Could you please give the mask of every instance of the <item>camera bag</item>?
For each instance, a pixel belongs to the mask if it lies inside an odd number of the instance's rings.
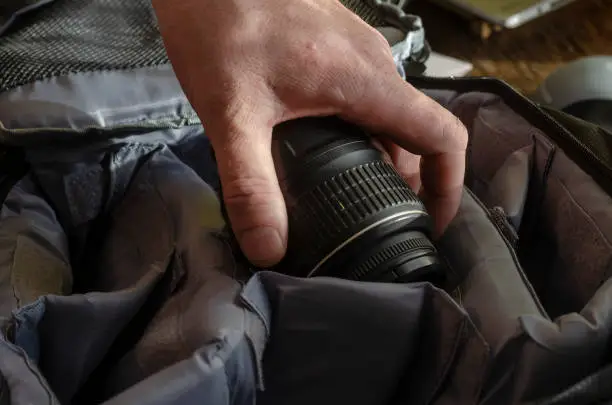
[[[612,405],[612,135],[601,128],[559,112],[537,106],[497,79],[436,79],[412,76],[406,79],[462,119],[469,132],[466,183],[459,213],[437,244],[450,269],[445,285],[364,283],[331,278],[298,278],[263,270],[253,273],[239,258],[221,214],[218,178],[205,131],[171,71],[148,0],[11,0],[0,9],[0,405],[131,404],[155,405],[340,404],[364,405],[411,404]],[[421,33],[418,19],[395,10],[391,1],[345,3],[375,27],[392,26],[407,36],[393,47],[401,74],[426,57],[426,42],[414,47],[414,32]]]

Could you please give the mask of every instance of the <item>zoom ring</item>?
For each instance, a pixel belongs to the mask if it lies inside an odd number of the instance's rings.
[[[389,208],[401,205],[410,205],[416,209],[424,209],[421,203],[393,166],[383,161],[373,161],[349,169],[320,184],[316,187],[300,197],[289,210],[290,229],[292,233],[299,233],[299,240],[309,239],[311,249],[323,253],[327,248],[320,243],[324,241],[329,243],[342,237],[351,236],[353,229],[361,229],[364,221],[380,212]]]

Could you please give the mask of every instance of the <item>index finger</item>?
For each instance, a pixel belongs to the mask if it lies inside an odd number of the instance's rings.
[[[467,142],[467,131],[459,119],[432,99],[410,85],[397,74],[376,74],[368,78],[359,102],[347,106],[343,112],[343,116],[387,136],[399,146],[422,157],[421,174],[423,200],[436,223],[436,234],[441,234],[456,214],[461,198],[463,187]]]

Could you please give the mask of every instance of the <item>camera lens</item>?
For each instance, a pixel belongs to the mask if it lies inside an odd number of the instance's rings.
[[[327,276],[363,281],[400,282],[430,281],[436,283],[443,275],[441,262],[430,239],[431,221],[425,207],[392,165],[384,160],[381,152],[372,144],[370,136],[359,127],[348,123],[336,117],[309,117],[284,122],[274,127],[272,148],[277,174],[288,210],[289,228],[287,252],[277,271],[300,277]]]

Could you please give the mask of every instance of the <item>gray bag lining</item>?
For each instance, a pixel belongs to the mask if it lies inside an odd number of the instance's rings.
[[[552,145],[541,132],[515,113],[497,96],[480,93],[455,94],[448,91],[430,91],[432,95],[462,119],[470,131],[468,186],[486,201],[490,183],[508,156],[515,151],[531,149],[532,161],[525,215],[519,229],[519,254],[526,272],[553,323],[548,322],[545,317],[521,309],[518,319],[520,324],[517,335],[507,341],[491,374],[498,368],[511,373],[505,384],[513,385],[511,391],[504,390],[503,375],[488,382],[488,387],[496,387],[489,395],[487,403],[496,404],[535,399],[539,396],[550,395],[598,370],[611,355],[608,343],[612,329],[612,306],[607,297],[612,296],[611,264],[612,250],[609,241],[612,234],[612,199],[562,151]],[[530,282],[502,282],[503,278],[496,277],[501,289],[510,290],[512,295],[530,291]],[[473,319],[479,319],[479,314],[489,312],[491,301],[482,299],[475,301],[477,310],[467,308]],[[473,288],[470,277],[461,286],[462,290]],[[560,370],[555,377],[551,377],[551,370]],[[448,244],[446,251],[452,253],[454,248]],[[498,273],[504,267],[493,266]],[[518,296],[508,301],[518,301]],[[490,334],[487,341],[492,342]]]
[[[486,201],[488,185],[502,164],[511,153],[522,148],[533,148],[533,164],[525,216],[518,234],[523,241],[519,250],[523,266],[548,312],[553,317],[567,312],[580,311],[601,285],[612,276],[612,217],[610,210],[612,199],[579,167],[557,148],[538,130],[506,106],[500,98],[492,94],[470,93],[459,95],[443,91],[429,91],[430,94],[462,119],[470,131],[468,186],[480,198]]]
[[[358,385],[367,391],[355,396],[355,403],[377,403],[377,394],[393,397],[404,374],[417,361],[430,376],[428,384],[417,384],[402,396],[419,394],[425,404],[436,396],[448,377],[477,364],[472,376],[481,375],[454,392],[459,398],[476,398],[488,357],[487,346],[464,312],[444,293],[426,286],[389,286],[373,284],[357,294],[351,282],[335,287],[337,280],[302,281],[268,276],[268,290],[290,286],[277,300],[274,311],[286,310],[287,321],[271,323],[261,304],[252,305],[253,299],[236,299],[247,291],[239,287],[242,270],[233,259],[219,234],[224,225],[213,189],[176,157],[199,160],[208,153],[208,144],[201,133],[185,132],[170,148],[151,140],[172,138],[153,135],[136,143],[97,146],[102,155],[96,157],[93,145],[84,151],[63,150],[28,153],[34,166],[32,172],[13,189],[7,202],[18,207],[26,185],[40,184],[28,191],[48,203],[58,215],[46,227],[63,231],[70,243],[76,289],[74,295],[46,295],[14,312],[14,341],[25,349],[61,403],[94,403],[119,393],[109,403],[121,403],[137,392],[163,376],[167,379],[168,390],[144,397],[152,404],[175,394],[174,400],[203,396],[202,387],[218,387],[205,397],[222,405],[231,399],[231,392],[244,393],[244,401],[253,397],[259,373],[257,364],[266,345],[268,364],[289,361],[282,346],[265,340],[269,329],[273,329],[278,342],[291,345],[296,353],[296,365],[308,359],[319,369],[301,379],[337,380],[338,384]],[[286,388],[289,382],[269,377],[264,391],[268,403],[284,403],[296,394]],[[94,224],[103,206],[110,208],[101,245],[96,239]],[[297,287],[318,290],[320,299],[305,307],[301,294],[290,300]],[[306,348],[321,353],[325,346],[312,344],[314,336],[330,337],[329,354],[307,356]],[[224,371],[230,373],[238,366],[243,374],[229,380],[230,388],[218,380]],[[201,366],[200,353],[213,353],[228,350],[223,364],[215,365],[216,355],[208,355]],[[433,347],[415,360],[423,333]],[[319,360],[335,356],[337,367],[348,367],[342,375]],[[369,341],[373,348],[359,357],[360,365],[347,363]],[[328,397],[331,405],[340,397],[309,389],[312,398]],[[19,389],[13,378],[14,370],[3,368],[12,392]],[[305,322],[310,318],[319,320],[292,331],[290,319]],[[38,248],[46,248],[49,239],[37,238]],[[375,305],[384,305],[377,316],[370,316]],[[87,261],[74,260],[88,255],[79,251],[96,253]],[[338,307],[338,312],[315,310],[323,304],[323,308]],[[427,308],[426,322],[419,314]],[[186,386],[185,373],[194,384]],[[151,300],[162,306],[149,308]],[[230,348],[217,344],[231,341]],[[338,329],[341,319],[349,323]],[[353,311],[361,317],[347,317]],[[95,242],[97,250],[87,250]],[[273,297],[260,296],[259,302]],[[362,340],[353,337],[358,330]],[[476,364],[473,354],[480,353]],[[141,331],[132,330],[140,323]],[[357,304],[364,310],[354,311]],[[345,344],[351,338],[354,346]],[[338,396],[346,390],[336,390]]]
[[[554,395],[600,369],[610,354],[607,343],[612,335],[612,285],[609,280],[611,216],[610,197],[535,128],[492,94],[437,91],[430,93],[459,116],[470,130],[468,186],[460,212],[442,241],[443,250],[455,272],[455,304],[445,292],[425,286],[388,287],[413,299],[391,299],[386,286],[371,285],[350,300],[364,311],[324,312],[319,305],[337,306],[354,286],[333,279],[299,280],[270,274],[251,279],[249,292],[260,291],[248,299],[240,281],[247,277],[226,247],[213,178],[209,147],[198,126],[161,130],[80,146],[30,149],[27,156],[34,169],[11,191],[0,212],[0,262],[11,263],[0,268],[0,277],[24,274],[1,284],[2,323],[12,328],[3,335],[21,348],[5,342],[0,347],[7,352],[0,367],[16,405],[28,400],[93,403],[106,399],[118,405],[142,396],[144,403],[171,405],[203,396],[202,387],[217,387],[207,394],[211,404],[226,405],[235,391],[240,405],[258,396],[263,403],[310,403],[317,398],[330,398],[330,404],[347,398],[340,387],[368,387],[368,392],[356,395],[351,404],[375,404],[373,393],[398,403],[471,403],[482,397],[487,404],[517,403]],[[472,196],[505,208],[514,205],[502,199],[491,200],[489,193],[508,179],[499,173],[515,151],[525,152],[530,166],[524,212],[518,225],[520,268],[503,233],[492,224],[490,211]],[[30,253],[42,273],[47,270],[48,278],[33,277],[25,265],[8,260],[16,245]],[[403,310],[406,321],[420,319],[417,328],[387,318]],[[389,308],[373,317],[366,310],[387,301]],[[308,304],[302,291],[319,290],[321,297]],[[357,333],[364,339],[342,349],[341,343]],[[167,389],[147,394],[162,378],[169,383]],[[327,394],[312,388],[327,378],[339,389],[323,384]],[[329,345],[311,344],[322,333],[330,337]],[[320,362],[323,357],[336,360],[331,365],[348,367],[342,371]],[[359,347],[368,347],[368,359],[354,356]],[[280,368],[296,370],[297,376],[277,372]],[[393,386],[380,370],[395,375]],[[283,316],[281,323],[261,307]],[[323,323],[306,322],[315,313]],[[42,373],[47,382],[33,387]],[[26,352],[31,369],[23,367]],[[72,285],[75,295],[63,295]],[[341,320],[353,322],[338,329]]]
[[[554,314],[568,313],[582,307],[604,283],[612,277],[612,216],[610,212],[612,205],[612,199],[600,189],[588,175],[578,168],[562,153],[557,153],[550,172],[546,193],[541,210],[543,228],[541,244],[533,247],[534,250],[547,246],[547,259],[550,264],[550,269],[542,280],[540,288],[543,301],[550,307],[550,312]]]
[[[488,220],[486,211],[471,195],[466,189],[461,206],[461,213],[451,224],[440,244],[441,248],[445,253],[447,259],[459,273],[455,275],[461,283],[459,287],[460,301],[478,327],[480,332],[491,347],[492,355],[497,355],[508,341],[520,334],[520,317],[526,315],[547,318],[546,314],[526,277],[522,273],[518,260],[508,246],[507,242],[493,223]]]
[[[199,120],[184,95],[170,65],[165,65],[126,70],[75,74],[50,78],[46,80],[23,85],[7,92],[0,93],[0,139],[5,143],[20,146],[39,146],[65,141],[73,144],[82,140],[87,132],[87,141],[91,142],[91,132],[95,129],[111,131],[115,139],[121,129],[129,135],[142,130],[150,131],[156,128],[179,128],[187,124],[198,124]],[[122,90],[127,88],[133,89],[127,93]],[[105,139],[112,138],[108,135],[100,138]],[[136,81],[139,85],[133,86]]]
[[[38,63],[35,84],[23,77],[2,86],[13,89],[0,95],[0,132],[5,142],[41,148],[27,152],[33,170],[12,189],[0,212],[0,346],[0,398],[10,397],[11,405],[85,403],[180,405],[205,402],[210,405],[312,403],[378,405],[383,399],[390,404],[499,404],[532,402],[576,390],[575,385],[611,361],[612,313],[612,199],[538,130],[493,93],[433,91],[428,92],[463,120],[470,133],[467,181],[460,211],[441,243],[454,272],[452,296],[429,285],[393,286],[351,283],[332,279],[302,280],[265,272],[250,278],[229,250],[215,192],[216,181],[201,128],[170,70],[150,22],[151,12],[141,2],[134,20],[139,31],[123,38],[138,46],[130,47],[132,60],[106,59],[105,72],[64,75],[75,70],[53,47],[37,47],[54,64]],[[530,164],[518,185],[527,184],[526,192],[501,194],[494,190],[517,186],[504,173],[510,155],[521,150]],[[43,25],[6,38],[10,55],[20,35],[46,37],[57,25]],[[91,25],[101,23],[92,11],[101,5],[124,6],[114,1],[91,2],[79,10]],[[86,59],[100,60],[98,53],[81,53],[79,72],[101,69]],[[515,215],[517,205],[523,208],[513,220],[492,222],[492,208]],[[509,224],[516,227],[518,255],[514,255],[507,239]],[[156,68],[135,60],[152,46]],[[67,1],[50,10],[71,18]],[[85,145],[56,146],[63,140],[85,140]],[[140,87],[124,86],[138,76]],[[95,143],[91,134],[107,131]]]

